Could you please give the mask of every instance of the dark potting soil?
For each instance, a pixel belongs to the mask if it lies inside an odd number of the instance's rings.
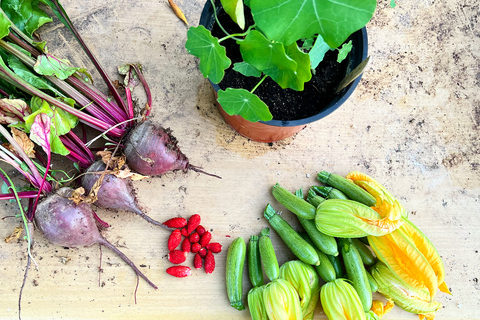
[[[283,89],[274,81],[269,77],[253,92],[268,106],[275,120],[294,120],[303,119],[315,115],[327,107],[330,102],[335,96],[336,89],[341,80],[345,77],[347,65],[347,59],[340,63],[336,62],[337,56],[337,51],[330,51],[326,53],[324,60],[319,65],[312,76],[312,80],[304,84],[304,91],[297,91],[290,89]],[[226,46],[227,55],[232,61],[230,68],[226,70],[224,79],[220,82],[219,86],[224,90],[229,87],[234,88],[243,88],[247,90],[252,90],[261,79],[254,77],[246,77],[232,69],[234,63],[243,61],[237,44],[232,38],[221,42],[221,45]],[[219,21],[228,33],[241,33],[242,31],[223,10],[217,11]],[[221,30],[216,22],[211,31],[213,36],[220,38],[224,37],[225,33]],[[246,9],[246,25],[253,25],[253,20],[247,8]]]

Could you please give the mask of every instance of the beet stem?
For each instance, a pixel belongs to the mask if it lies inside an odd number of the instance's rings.
[[[105,238],[101,237],[98,241],[99,244],[104,246],[108,248],[116,254],[126,263],[133,269],[136,274],[136,275],[141,277],[151,286],[155,289],[159,288],[149,280],[136,266],[129,258],[116,247],[107,240]]]
[[[154,225],[162,227],[171,231],[175,230],[174,229],[169,227],[164,224],[153,219],[146,214],[141,211],[142,210],[134,209],[132,208],[131,210],[142,218],[146,220],[148,222]]]
[[[204,168],[188,164],[188,169],[193,171],[197,172],[210,176],[220,179],[222,179],[223,178],[217,175],[206,172],[202,170]]]
[[[27,263],[24,275],[22,284],[20,289],[18,303],[18,310],[19,320],[21,320],[21,303],[23,292],[24,286],[25,288],[26,281],[28,274],[29,266],[30,268],[31,258],[29,254],[27,258]]]

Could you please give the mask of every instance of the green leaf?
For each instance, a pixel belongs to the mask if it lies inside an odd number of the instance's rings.
[[[395,0],[391,0],[390,3],[390,7],[392,8],[396,7],[396,3]]]
[[[50,90],[52,92],[57,93],[58,91],[53,87],[44,79],[36,75],[30,71],[30,69],[25,66],[16,56],[10,55],[8,58],[8,64],[11,69],[21,78],[38,89],[46,90]]]
[[[51,144],[51,152],[65,156],[69,154],[70,152],[63,144],[58,135],[57,137],[56,135],[52,137]]]
[[[65,59],[61,59],[57,58],[52,55],[48,54],[44,54],[37,57],[37,61],[34,66],[34,70],[39,74],[43,75],[54,76],[62,80],[66,79],[81,68],[72,67],[69,61]]]
[[[243,1],[241,0],[221,0],[222,7],[223,7],[225,11],[232,19],[235,23],[237,23],[242,30],[245,28],[245,19]]]
[[[254,94],[244,89],[238,89],[228,88],[225,90],[218,90],[218,102],[229,115],[240,115],[245,119],[252,122],[273,120],[267,105]]]
[[[51,123],[51,119],[47,114],[41,113],[35,116],[33,123],[30,128],[30,139],[38,145],[41,146],[45,153],[50,154],[51,150],[51,130],[52,126]]]
[[[262,73],[262,72],[250,64],[244,61],[243,62],[235,63],[232,69],[240,73],[245,76],[249,77],[250,76],[256,77],[260,77]]]
[[[212,36],[209,30],[201,25],[197,27],[190,27],[187,32],[187,40],[185,46],[188,52],[200,59],[199,69],[205,77],[210,79],[214,83],[218,83],[223,79],[225,71],[231,64],[231,60],[227,57],[225,48],[219,44],[218,39]]]
[[[0,39],[3,38],[9,34],[10,30],[11,22],[3,12],[0,12]]]
[[[316,69],[320,63],[321,62],[322,62],[326,53],[331,49],[321,36],[319,35],[316,40],[312,49],[309,53],[310,58],[311,62],[311,67],[312,69]]]
[[[352,49],[353,47],[351,39],[348,43],[343,44],[343,45],[339,50],[337,61],[339,63],[343,61],[348,55],[348,54]]]
[[[324,39],[330,47],[335,48],[339,46],[347,39],[349,35],[365,26],[370,20],[376,8],[376,0],[251,0],[250,4],[256,25],[264,32],[269,39],[282,42],[287,46],[303,38],[309,38],[316,34],[321,34]]]
[[[304,88],[304,83],[310,81],[312,77],[312,74],[310,70],[310,66],[311,64],[309,55],[301,51],[296,43],[294,43],[286,47],[286,54],[297,63],[297,68],[294,74],[295,74],[290,81],[289,88],[291,88],[298,91],[302,91]]]
[[[26,34],[31,37],[34,32],[44,24],[53,20],[38,6],[39,2],[38,0],[1,0],[1,7],[10,19],[20,30]]]

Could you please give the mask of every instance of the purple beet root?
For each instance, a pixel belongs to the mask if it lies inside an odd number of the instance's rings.
[[[128,179],[122,179],[110,174],[105,174],[102,184],[97,193],[98,200],[93,203],[97,206],[102,208],[122,210],[133,212],[137,214],[147,221],[155,225],[161,226],[165,228],[169,228],[145,214],[139,207],[131,181]],[[89,193],[95,183],[100,177],[102,173],[91,173],[94,172],[103,172],[106,166],[103,161],[96,161],[87,170],[81,181],[82,187]]]
[[[76,247],[89,246],[97,244],[107,247],[119,256],[133,269],[136,274],[144,279],[148,284],[157,290],[157,286],[152,283],[135,265],[128,257],[101,235],[97,226],[90,204],[84,203],[76,204],[69,199],[74,189],[66,188],[62,188],[55,193],[51,195],[38,205],[36,212],[35,219],[37,227],[43,234],[45,238],[54,244],[66,247]]]
[[[125,144],[124,153],[126,156],[128,165],[137,172],[144,175],[157,176],[167,172],[181,170],[185,172],[191,170],[220,178],[218,176],[204,172],[201,168],[190,164],[188,159],[179,149],[176,138],[172,135],[170,129],[165,129],[161,126],[147,119],[130,132]]]

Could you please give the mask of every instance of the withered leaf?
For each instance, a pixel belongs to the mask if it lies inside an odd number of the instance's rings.
[[[71,200],[77,204],[81,203],[85,198],[84,193],[85,195],[85,190],[83,187],[79,187],[73,191],[69,199],[70,200]]]
[[[5,242],[8,243],[12,241],[13,240],[19,239],[20,236],[23,230],[23,227],[21,226],[15,228],[11,235],[10,235],[5,238]]]
[[[13,127],[11,129],[13,138],[30,158],[34,158],[35,156],[34,144],[27,135],[26,133]]]
[[[140,180],[144,179],[149,178],[149,176],[145,176],[135,173],[131,172],[130,169],[126,168],[127,169],[119,170],[118,172],[114,172],[114,175],[119,178],[124,179],[129,178],[133,180]]]
[[[179,19],[180,18],[187,26],[188,24],[188,22],[185,16],[182,11],[178,6],[173,0],[168,0],[168,2],[173,11]]]

